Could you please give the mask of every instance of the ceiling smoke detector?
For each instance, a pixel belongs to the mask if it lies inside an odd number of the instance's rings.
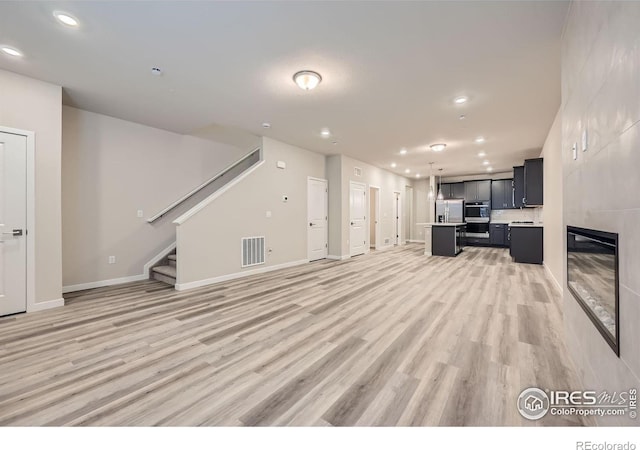
[[[162,74],[162,70],[160,68],[156,67],[152,67],[151,70],[152,75],[159,76],[163,75]]]

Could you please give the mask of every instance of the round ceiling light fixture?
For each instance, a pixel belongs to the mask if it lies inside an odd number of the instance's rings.
[[[405,169],[405,173],[409,174],[410,173],[410,169]]]
[[[468,97],[464,96],[459,96],[454,99],[454,103],[457,104],[463,104],[467,102],[469,100]]]
[[[405,155],[407,154],[407,150],[404,148],[402,149],[401,149],[399,153],[401,154],[399,155]]]
[[[476,143],[481,144],[485,142],[485,138],[481,136],[480,136],[475,139],[475,141]]]
[[[322,80],[322,78],[320,74],[316,72],[308,70],[304,70],[298,72],[294,74],[293,79],[296,84],[303,90],[311,90],[315,88],[319,85]]]
[[[492,172],[493,170],[493,168],[491,167],[487,167],[487,172]]]
[[[53,14],[56,19],[64,25],[68,26],[69,27],[74,27],[74,28],[79,26],[79,21],[75,18],[67,13],[57,11],[53,13]]]
[[[417,175],[416,173],[416,178],[420,178],[421,175],[418,173]]]
[[[477,156],[483,158],[481,157],[485,157],[486,155],[486,153],[484,152],[479,152]]]
[[[323,138],[327,138],[331,136],[331,133],[329,129],[325,128],[323,129],[322,129],[320,133]]]
[[[481,164],[485,165],[489,165],[489,161],[486,160]]]
[[[263,122],[262,124],[262,128],[267,129],[271,128],[271,124],[267,122]]]
[[[22,52],[12,47],[6,46],[1,46],[0,49],[1,50],[6,54],[15,57],[19,57],[23,56]]]
[[[393,162],[389,165],[393,168],[396,168],[397,166],[398,165],[394,162]]]
[[[434,144],[430,145],[431,150],[435,152],[439,152],[443,151],[446,147],[446,144],[442,143],[437,143],[439,144]]]

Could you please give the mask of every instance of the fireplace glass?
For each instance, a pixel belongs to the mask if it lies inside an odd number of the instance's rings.
[[[618,234],[586,229],[568,226],[567,231],[567,281],[569,290],[593,323],[617,355],[619,355],[619,307],[618,284]]]

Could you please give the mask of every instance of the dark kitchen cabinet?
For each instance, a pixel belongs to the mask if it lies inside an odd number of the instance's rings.
[[[540,226],[509,226],[510,238],[510,253],[514,261],[518,263],[543,264],[543,228]]]
[[[507,246],[507,239],[506,241],[507,233],[507,224],[498,224],[490,223],[490,244],[493,246],[497,246],[502,247]]]
[[[451,185],[448,183],[441,183],[439,187],[439,189],[442,193],[444,199],[451,199]]]
[[[495,210],[508,209],[514,209],[513,179],[504,179],[502,180],[493,180],[491,183],[491,208]]]
[[[465,197],[465,189],[464,184],[463,182],[460,182],[456,183],[452,183],[451,186],[451,197],[454,199],[464,199]]]
[[[483,202],[491,200],[491,180],[481,180],[477,181],[468,181],[464,182],[464,198],[466,202]]]
[[[515,208],[522,208],[525,206],[524,201],[525,194],[524,190],[525,180],[524,166],[518,166],[514,168],[514,204]]]
[[[534,159],[529,159],[525,160],[524,169],[524,202],[525,206],[538,206],[543,205],[543,158],[536,158]]]

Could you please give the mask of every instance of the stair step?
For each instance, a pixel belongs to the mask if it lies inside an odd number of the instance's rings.
[[[171,254],[167,256],[170,261],[176,261],[177,259],[177,255],[175,254]]]
[[[177,266],[177,262],[174,260],[169,260],[168,262],[170,267],[175,267]]]
[[[154,279],[173,285],[175,285],[176,279],[176,268],[171,266],[157,266],[152,268],[152,274]]]

